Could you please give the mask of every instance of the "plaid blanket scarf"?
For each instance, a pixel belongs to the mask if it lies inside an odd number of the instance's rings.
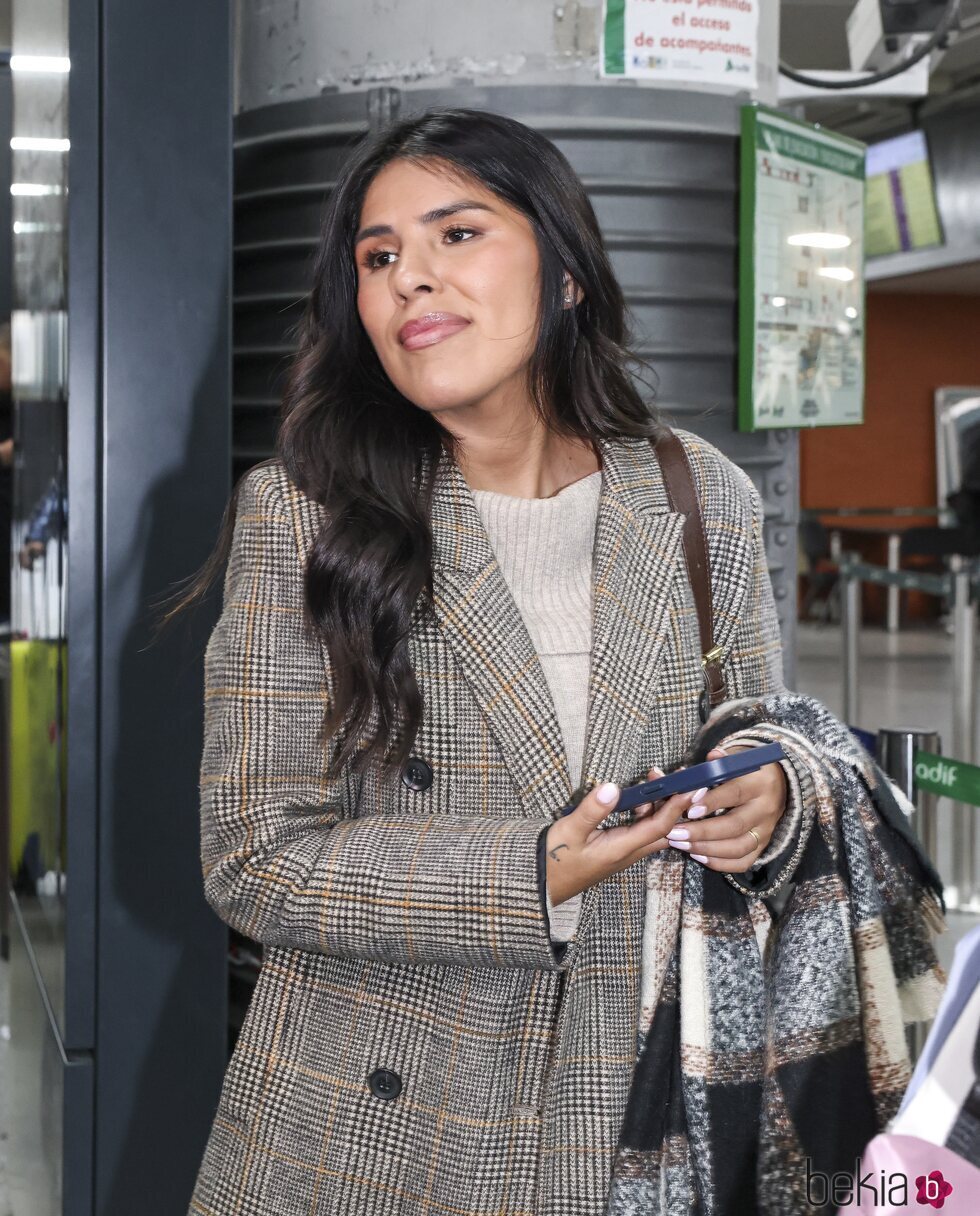
[[[699,733],[684,763],[696,763],[721,742],[781,743],[791,796],[782,824],[786,845],[764,866],[736,876],[711,871],[670,849],[652,856],[648,868],[636,1063],[609,1191],[608,1216],[779,1216],[828,1210],[808,1203],[807,1174],[852,1172],[867,1143],[896,1114],[911,1073],[905,1026],[933,1016],[946,982],[931,941],[944,926],[941,882],[908,827],[912,809],[847,728],[811,697],[781,693],[720,706]]]

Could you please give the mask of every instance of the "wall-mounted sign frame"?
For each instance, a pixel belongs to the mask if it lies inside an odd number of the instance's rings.
[[[865,144],[754,103],[741,109],[738,427],[742,431],[860,424],[864,419],[865,329],[864,227],[865,201]]]
[[[702,85],[749,92],[757,87],[760,0],[603,0],[599,65],[601,77],[628,77],[670,84]]]

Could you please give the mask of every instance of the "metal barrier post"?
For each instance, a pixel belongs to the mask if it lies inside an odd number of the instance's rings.
[[[857,725],[858,709],[858,648],[861,610],[861,582],[851,569],[853,557],[850,553],[840,565],[840,580],[842,584],[842,616],[844,673],[843,690],[843,721]]]
[[[938,733],[933,731],[905,729],[881,729],[877,735],[876,753],[879,765],[915,807],[912,826],[920,842],[934,864],[937,862],[938,844],[938,795],[917,788],[914,779],[914,756],[917,751],[925,751],[935,755],[942,755],[941,740]]]
[[[878,732],[876,746],[877,760],[882,769],[915,807],[912,826],[927,855],[936,865],[938,845],[938,796],[917,788],[914,781],[914,758],[917,751],[926,751],[935,755],[942,755],[939,733],[922,730],[883,729]],[[917,1022],[908,1027],[906,1033],[912,1065],[914,1066],[924,1046],[931,1023]]]
[[[895,581],[887,586],[886,630],[890,635],[899,631],[901,599],[901,586]],[[897,573],[901,567],[901,533],[893,532],[888,535],[887,550],[887,567],[890,572]]]
[[[829,554],[830,558],[835,564],[839,564],[842,554],[842,543],[841,532],[837,529],[832,529],[830,533],[829,544]]]
[[[951,556],[950,566],[953,577],[953,615],[954,633],[953,656],[954,690],[952,755],[970,765],[974,762],[974,740],[976,701],[974,671],[975,659],[976,609],[971,597],[971,564],[959,556]],[[977,810],[964,803],[954,803],[952,828],[954,875],[958,906],[964,910],[972,905],[977,895],[976,864],[976,822]]]

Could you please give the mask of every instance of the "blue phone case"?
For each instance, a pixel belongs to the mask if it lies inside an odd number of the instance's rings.
[[[694,791],[703,787],[711,788],[732,778],[753,772],[767,764],[777,762],[786,757],[779,743],[772,743],[670,773],[663,777],[626,787],[621,790],[620,798],[610,813],[632,809],[644,803],[664,799],[674,794]],[[561,810],[561,816],[571,813],[576,807],[570,804]]]

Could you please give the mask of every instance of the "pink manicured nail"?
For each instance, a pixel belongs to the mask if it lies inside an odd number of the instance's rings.
[[[694,854],[690,854],[692,859],[698,861],[699,863],[706,864],[709,858],[705,855]]]
[[[708,792],[707,787],[703,787],[691,793],[690,798],[692,804],[698,803],[703,796]]]
[[[681,840],[670,840],[671,847],[687,851],[691,849],[691,843]]]
[[[706,807],[702,805],[697,805],[690,808],[687,813],[687,817],[690,819],[698,819],[706,814]]]
[[[688,830],[683,828],[673,827],[667,834],[667,838],[672,841],[679,840],[685,840],[689,839],[690,834]]]

